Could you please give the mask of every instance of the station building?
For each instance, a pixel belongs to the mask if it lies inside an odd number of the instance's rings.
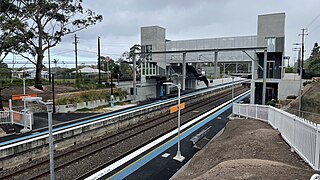
[[[170,80],[176,83],[181,83],[183,90],[192,89],[196,89],[212,85],[213,79],[235,75],[247,75],[248,78],[254,77],[251,84],[254,90],[251,95],[252,99],[252,103],[262,103],[263,68],[266,64],[266,102],[272,99],[284,99],[286,96],[298,93],[298,81],[293,82],[289,82],[283,78],[284,74],[283,60],[285,47],[285,13],[276,13],[274,14],[259,15],[257,25],[257,35],[214,38],[183,40],[179,40],[175,41],[166,39],[166,29],[159,26],[155,26],[141,27],[141,52],[150,54],[142,54],[137,62],[141,70],[141,82],[137,86],[137,100],[143,100],[149,98],[158,98],[168,93],[176,87],[167,87],[161,83]],[[260,48],[263,47],[267,50],[267,61],[265,65],[264,61],[264,50]],[[285,88],[290,84],[291,88]],[[233,67],[230,73],[231,66]]]

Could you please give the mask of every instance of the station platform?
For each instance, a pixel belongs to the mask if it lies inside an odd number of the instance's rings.
[[[173,159],[177,152],[177,132],[165,139],[164,136],[158,139],[163,138],[164,141],[154,146],[150,146],[146,151],[146,149],[149,144],[137,150],[129,155],[114,163],[104,169],[89,177],[86,179],[160,179],[169,179],[182,168],[186,165],[191,158],[218,134],[225,126],[231,113],[231,104],[228,104],[207,117],[181,131],[181,154],[186,158],[181,162]],[[205,130],[209,130],[200,138],[202,139],[194,144],[191,140],[196,136],[198,136]],[[246,99],[238,99],[244,101],[250,101],[247,97]],[[132,156],[136,153],[135,157]],[[157,139],[150,144],[158,140]],[[141,151],[145,151],[142,154]],[[183,126],[181,126],[182,130]]]

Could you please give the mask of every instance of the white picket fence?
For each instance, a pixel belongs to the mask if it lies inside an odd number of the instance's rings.
[[[32,130],[32,126],[33,122],[32,123],[33,115],[34,114],[20,112],[14,111],[6,110],[4,111],[0,111],[0,124],[15,124],[20,125],[27,129]]]
[[[302,118],[289,113],[277,108],[270,106],[250,104],[234,104],[233,109],[233,114],[244,117],[249,118],[257,119],[269,123],[273,128],[278,130],[281,134],[282,138],[290,145],[292,149],[314,169],[318,171],[320,170],[320,165],[319,161],[320,157],[320,125],[314,123]]]

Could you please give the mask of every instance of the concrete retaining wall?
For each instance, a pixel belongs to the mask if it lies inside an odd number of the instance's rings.
[[[84,102],[72,104],[62,105],[56,105],[56,112],[58,113],[62,113],[75,112],[77,110],[85,108],[92,109],[102,106],[108,105],[109,103],[109,99],[100,99],[102,100],[97,100]],[[131,100],[131,98],[128,94],[127,97],[123,100]],[[120,101],[119,97],[116,97],[115,102],[116,102]]]
[[[102,136],[113,133],[119,129],[126,127],[130,125],[138,123],[151,118],[158,115],[163,114],[169,113],[169,107],[177,102],[171,102],[166,104],[153,106],[148,108],[126,113],[109,118],[107,118],[95,121],[94,123],[88,124],[82,127],[78,126],[72,130],[65,132],[58,132],[54,133],[55,151],[59,151],[80,143],[83,143],[92,139],[96,137]],[[7,169],[23,163],[28,163],[29,161],[43,157],[48,157],[48,138],[43,138],[24,144],[18,145],[4,149],[0,151],[0,168]],[[217,94],[212,92],[208,92],[200,95],[193,96],[183,100],[182,102],[185,102],[186,106],[212,97]]]

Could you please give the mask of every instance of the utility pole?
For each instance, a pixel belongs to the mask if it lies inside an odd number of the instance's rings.
[[[135,53],[132,58],[133,58],[133,92],[134,100],[136,100],[136,95],[137,97],[136,91],[137,93],[136,88],[136,60]]]
[[[54,83],[55,75],[53,72],[52,77],[52,97],[53,111],[54,115],[56,113],[55,106],[55,84]]]
[[[307,35],[309,34],[305,34],[305,31],[308,29],[304,28],[302,30],[302,34],[298,34],[302,36],[301,47],[301,62],[302,60],[301,65],[300,69],[301,67],[300,71],[301,79],[303,75],[303,68],[304,54],[304,50],[305,52],[304,47],[304,40],[306,35]]]
[[[48,48],[48,68],[49,80],[49,84],[51,84],[51,70],[50,63],[51,65],[50,60],[50,48]]]
[[[78,38],[76,34],[75,34],[74,38],[75,50],[75,61],[76,75],[76,84],[78,85],[79,84],[78,77],[78,67],[77,62],[78,64],[77,53],[77,48]]]
[[[101,75],[100,68],[101,70],[101,65],[100,54],[101,56],[100,51],[100,37],[98,37],[98,83],[101,84]]]
[[[306,28],[303,28],[302,30],[302,34],[300,34],[302,37],[301,48],[301,52],[300,69],[300,75],[299,92],[299,96],[298,94],[299,100],[299,111],[298,109],[299,116],[301,116],[302,100],[302,83],[303,73],[304,75],[303,71],[303,67],[304,55],[304,36],[308,35],[309,34],[305,34]]]

